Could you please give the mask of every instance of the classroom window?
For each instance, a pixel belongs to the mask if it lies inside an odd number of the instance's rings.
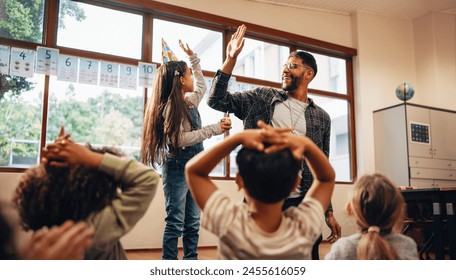
[[[39,161],[41,128],[42,124],[41,119],[41,113],[43,108],[43,104],[42,100],[44,84],[44,75],[35,74],[33,78],[26,78],[4,75],[0,75],[0,81],[1,85],[0,90],[0,128],[0,167],[26,167],[37,164]]]
[[[26,0],[3,0],[0,4],[0,37],[36,43],[41,43],[43,36],[43,19],[45,0],[38,1]]]
[[[77,3],[67,0],[60,1],[60,12],[57,45],[60,46],[114,55],[128,57],[137,59],[141,59],[143,17],[140,15],[101,7],[82,3]],[[69,4],[76,5],[75,9],[81,12],[81,16],[77,17],[72,17],[64,16],[63,12]]]
[[[133,90],[78,83],[72,83],[64,81],[60,81],[51,76],[50,83],[47,135],[46,142],[52,142],[57,136],[61,125],[64,125],[67,132],[71,133],[72,138],[82,143],[89,143],[93,146],[97,147],[104,146],[113,146],[118,148],[124,152],[127,156],[140,159],[139,154],[141,142],[142,132],[143,93],[141,88]]]
[[[188,62],[186,55],[179,47],[178,39],[188,44],[200,58],[209,89],[215,71],[220,68],[224,60],[227,41],[234,31],[224,18],[162,3],[158,4],[153,1],[79,1],[62,0],[58,1],[34,0],[4,0],[0,6],[0,36],[3,45],[8,47],[25,48],[47,47],[61,50],[59,54],[116,64],[161,63],[162,39],[166,41],[178,58]],[[0,123],[0,167],[26,167],[38,162],[40,149],[57,136],[59,127],[63,124],[78,142],[100,146],[117,146],[130,156],[139,159],[144,103],[152,90],[138,86],[136,90],[100,86],[98,81],[93,84],[58,80],[53,74],[49,76],[35,73],[33,78],[11,77],[26,81],[21,84],[32,86],[22,88],[19,95],[0,86],[0,115],[6,122]],[[271,33],[268,27],[255,26],[247,31],[244,48],[237,61],[229,87],[230,92],[242,91],[259,86],[281,88],[281,69],[291,51],[309,48],[316,59],[319,68],[315,79],[310,83],[309,92],[314,101],[328,112],[332,118],[330,160],[336,171],[338,182],[351,182],[356,174],[355,151],[353,119],[353,73],[346,73],[352,66],[352,57],[357,51],[328,43],[313,46],[313,41],[299,35],[291,40],[288,35],[277,30]],[[237,171],[235,160],[238,149],[217,166],[210,175],[219,178],[233,178]],[[199,109],[204,125],[218,123],[224,114],[207,107],[207,94],[200,103]],[[243,130],[243,122],[231,114],[233,128],[227,135]],[[208,149],[223,140],[226,135],[219,135],[204,141],[204,147]],[[52,22],[58,18],[56,26],[47,26],[48,30],[43,30],[43,22]],[[13,8],[18,8],[19,14],[12,13]],[[32,3],[38,4],[32,9],[28,9]],[[22,20],[10,20],[14,17],[22,17]],[[7,172],[16,172],[5,168]]]
[[[348,104],[349,103],[345,100],[325,97],[314,95],[310,95],[314,102],[325,110],[330,115],[331,119],[330,156],[329,154],[329,159],[336,173],[336,181],[341,182],[348,182],[352,180],[350,147],[349,145]]]
[[[317,63],[318,69],[317,74],[314,79],[310,84],[309,87],[315,89],[338,93],[347,95],[347,85],[346,64],[346,60],[329,56],[318,54],[311,52],[311,53],[315,58]]]
[[[348,133],[344,133],[336,135],[336,155],[344,155],[348,154]]]
[[[233,71],[233,75],[238,75],[253,78],[265,80],[273,82],[281,82],[281,66],[287,61],[289,53],[289,48],[279,45],[248,38],[245,38],[245,41],[243,49],[239,56],[234,70]]]
[[[154,19],[153,24],[153,40],[152,44],[153,54],[152,52],[153,61],[157,63],[162,63],[162,39],[166,42],[177,57],[180,60],[188,61],[186,53],[179,47],[179,38],[184,43],[188,44],[191,49],[196,53],[201,60],[200,64],[203,70],[216,71],[223,62],[222,57],[223,52],[222,41],[222,33],[189,25],[158,19]],[[179,29],[179,33],[175,31]]]

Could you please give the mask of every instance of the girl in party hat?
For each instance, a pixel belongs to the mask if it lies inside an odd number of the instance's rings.
[[[162,259],[177,259],[178,255],[177,245],[179,236],[183,236],[184,259],[197,259],[197,249],[199,234],[200,216],[199,209],[192,197],[185,180],[184,169],[186,163],[195,155],[203,150],[202,141],[231,129],[231,123],[222,121],[202,127],[198,106],[206,91],[206,86],[197,55],[189,48],[188,44],[184,44],[179,40],[180,47],[189,57],[191,68],[183,61],[178,61],[163,39],[163,64],[158,68],[155,80],[152,97],[149,101],[146,108],[143,127],[143,137],[141,153],[143,162],[155,166],[159,164],[162,168],[162,172],[166,212],[165,227],[163,239],[163,252]],[[193,75],[196,80],[195,85]]]

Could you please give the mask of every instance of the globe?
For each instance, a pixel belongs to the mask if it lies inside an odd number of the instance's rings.
[[[405,83],[402,83],[396,87],[396,94],[397,98],[403,101],[407,101],[411,99],[414,95],[414,90],[412,86],[408,83],[404,82]]]

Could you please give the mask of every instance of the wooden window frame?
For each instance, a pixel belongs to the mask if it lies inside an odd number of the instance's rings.
[[[223,33],[223,52],[222,57],[226,58],[226,46],[237,26],[245,24],[249,27],[245,37],[288,47],[293,51],[299,49],[346,60],[347,94],[343,94],[309,88],[309,93],[321,96],[343,100],[348,103],[348,127],[350,139],[349,144],[349,151],[351,176],[351,182],[336,182],[340,184],[352,184],[356,179],[357,175],[354,94],[353,57],[357,55],[357,50],[355,49],[311,38],[250,23],[159,2],[153,1],[131,0],[81,0],[77,2],[143,15],[143,35],[141,60],[71,48],[57,46],[58,14],[60,1],[46,0],[43,24],[43,39],[42,44],[27,42],[6,38],[2,38],[2,44],[18,47],[34,49],[39,46],[58,48],[62,54],[71,55],[128,64],[136,64],[141,61],[152,63],[152,50],[153,22],[155,18],[212,30]],[[43,102],[42,125],[40,149],[45,146],[46,137],[49,88],[49,76],[46,75],[43,93]],[[236,80],[240,82],[280,88],[280,83],[236,75]],[[0,172],[24,172],[26,168],[1,167]],[[220,180],[233,180],[228,172],[224,177],[211,177]],[[203,70],[205,77],[214,76],[215,72]],[[230,162],[229,155],[225,161],[225,170],[229,170]],[[147,102],[148,91],[145,87],[144,92],[144,106]]]

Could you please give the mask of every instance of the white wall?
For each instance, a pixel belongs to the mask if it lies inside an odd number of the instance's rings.
[[[416,51],[415,53],[417,78],[417,88],[420,89],[416,93],[419,98],[420,104],[425,104],[434,107],[456,110],[456,17],[452,15],[439,13],[430,13],[414,20],[414,43]]]
[[[353,16],[358,55],[355,60],[355,85],[358,165],[360,174],[375,171],[373,128],[373,111],[379,109],[401,103],[395,96],[395,89],[401,82],[409,82],[414,86],[415,95],[410,102],[434,107],[456,110],[456,16],[439,13],[430,13],[412,21],[401,20],[358,13]]]
[[[15,187],[18,184],[20,176],[23,174],[21,173],[0,173],[0,200],[11,200]]]
[[[358,174],[375,172],[373,128],[373,111],[379,109],[396,104],[400,102],[395,96],[395,89],[400,83],[407,82],[416,85],[413,37],[413,26],[411,21],[388,18],[359,13],[353,15],[355,34],[357,42],[358,55],[355,59],[355,104],[358,162]],[[412,101],[419,99],[418,94]]]
[[[375,160],[373,130],[373,111],[399,103],[395,95],[395,87],[403,82],[410,82],[415,87],[415,95],[411,102],[430,106],[456,110],[456,16],[438,13],[431,13],[413,21],[402,20],[360,13],[349,16],[292,8],[240,0],[225,1],[221,0],[167,0],[162,2],[226,17],[237,19],[246,23],[252,23],[358,49],[358,55],[354,60],[356,129],[358,175],[375,172]],[[156,196],[148,212],[135,229],[123,239],[126,247],[135,248],[145,246],[159,248],[161,244],[162,233],[164,226],[164,203],[163,194],[160,190]],[[346,217],[343,209],[353,185],[337,185],[333,197],[333,203],[336,217],[342,225],[343,235],[348,235],[355,231],[352,221]],[[0,173],[0,198],[7,198],[17,182],[18,174]],[[234,181],[221,181],[216,183],[236,199],[241,198],[235,191]],[[202,231],[200,246],[215,245],[216,239],[208,233]],[[325,227],[323,235],[327,236],[330,232]]]

